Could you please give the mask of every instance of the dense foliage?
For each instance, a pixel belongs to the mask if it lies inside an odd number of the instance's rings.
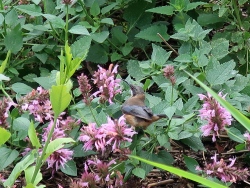
[[[191,180],[191,184],[196,185],[195,181],[207,185],[220,187],[232,185],[244,187],[250,175],[248,168],[250,152],[250,125],[246,116],[250,116],[250,78],[249,74],[250,22],[250,8],[248,0],[220,0],[216,1],[196,0],[173,0],[167,1],[143,0],[28,0],[0,0],[0,46],[1,50],[0,55],[0,129],[0,181],[6,187],[69,187],[73,188],[84,187],[129,187],[133,186],[142,187],[149,184],[146,180],[141,183],[156,166]],[[162,119],[152,124],[144,130],[128,125],[121,111],[121,104],[132,95],[127,83],[141,86],[146,92],[146,105],[156,114],[166,114],[169,119]],[[168,174],[161,179],[174,179],[172,187],[184,183]],[[190,171],[192,174],[177,170],[171,166]],[[204,84],[215,91],[218,95],[207,89]],[[184,116],[176,120],[173,115]],[[201,180],[196,175],[206,177]]]

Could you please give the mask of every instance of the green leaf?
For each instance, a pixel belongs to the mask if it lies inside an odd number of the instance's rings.
[[[32,79],[44,88],[44,89],[48,90],[53,86],[51,85],[55,85],[56,83],[56,81],[55,74],[51,74],[50,76],[44,77],[40,77],[34,78]]]
[[[4,21],[4,17],[3,14],[0,13],[0,25],[1,27]]]
[[[42,1],[40,0],[32,0],[32,2],[33,2],[37,5]]]
[[[71,48],[72,54],[74,58],[79,57],[85,59],[88,53],[90,47],[91,41],[91,37],[89,36],[84,36],[82,37],[78,40],[74,42],[71,46]]]
[[[206,78],[208,82],[212,85],[219,85],[224,83],[229,79],[235,76],[233,73],[233,71],[236,65],[234,61],[232,60],[217,66],[212,69],[209,69],[207,72],[207,76]]]
[[[214,182],[202,177],[185,171],[177,168],[165,165],[151,161],[135,156],[131,155],[129,157],[133,158],[154,166],[170,172],[174,174],[191,180],[199,183],[206,186],[211,187],[221,188],[225,188],[227,187],[220,184]],[[143,174],[141,173],[140,173],[140,169],[138,174]]]
[[[46,153],[43,159],[44,160],[45,160],[54,152],[64,147],[64,145],[68,143],[75,142],[72,138],[58,138],[54,140],[49,143],[47,148]]]
[[[174,11],[174,7],[170,6],[160,6],[158,7],[157,7],[146,10],[146,12],[150,12],[155,13],[166,15],[173,15]]]
[[[107,31],[103,31],[99,33],[95,33],[91,34],[91,38],[95,41],[99,43],[103,43],[108,37],[109,36],[109,32]]]
[[[12,171],[8,178],[4,183],[4,186],[7,187],[11,187],[15,182],[15,181],[21,173],[23,171],[29,167],[29,166],[35,162],[35,158],[33,153],[30,153],[29,155],[25,157],[22,161],[18,162]]]
[[[136,33],[135,37],[150,41],[157,42],[162,42],[162,40],[157,34],[157,33],[161,34],[162,37],[166,40],[168,40],[170,38],[166,31],[167,31],[167,29],[166,25],[160,24],[162,25],[151,25],[148,27],[142,30],[137,34]]]
[[[230,112],[235,119],[239,122],[250,132],[250,120],[245,116],[238,110],[225,100],[222,98],[216,93],[211,89],[204,84],[199,80],[193,76],[189,73],[185,71],[189,76],[193,78],[196,82],[208,92],[225,108]]]
[[[36,148],[40,148],[41,146],[41,145],[37,136],[36,131],[34,125],[34,124],[35,123],[31,122],[29,127],[28,132],[29,137],[32,144],[32,146],[34,146]]]
[[[200,2],[191,2],[193,3],[188,3],[186,9],[185,7],[185,11],[190,11],[188,10],[196,9],[197,6],[204,5],[208,3]]]
[[[145,177],[145,170],[141,168],[140,168],[136,167],[138,168],[133,169],[132,172],[134,175],[140,178],[144,179]]]
[[[71,96],[67,90],[67,89],[66,85],[61,85],[57,86],[52,86],[52,87],[50,91],[50,99],[54,113],[55,113],[55,117],[58,117],[60,114],[62,112],[67,108],[70,103],[71,99]]]
[[[67,162],[64,166],[63,168],[61,165],[60,169],[62,172],[68,175],[73,176],[77,176],[77,170],[76,163],[72,160],[68,161]]]
[[[106,64],[104,63],[108,62],[108,54],[104,47],[102,45],[98,44],[95,44],[91,46],[87,57],[86,60],[89,61],[93,62],[97,64]]]
[[[27,14],[31,16],[36,16],[34,17],[42,15],[41,11],[42,13],[42,11],[41,7],[33,4],[28,4],[30,5],[22,5],[14,6],[14,8],[18,9],[18,10]]]
[[[7,34],[5,38],[4,39],[4,45],[5,45],[7,50],[9,50],[13,53],[15,54],[20,51],[23,46],[23,40],[21,28],[19,23],[14,29],[9,32],[7,32]]]
[[[42,14],[42,16],[46,18],[50,23],[51,21],[51,25],[52,24],[54,28],[59,28],[63,29],[64,28],[66,23],[63,21],[63,19],[57,16],[50,14]]]
[[[193,173],[197,173],[196,168],[198,166],[199,166],[198,162],[194,159],[185,155],[182,157],[184,157],[184,161],[186,165],[190,172],[191,171]]]
[[[114,25],[114,23],[112,19],[110,18],[104,18],[99,22],[109,24],[110,25]]]
[[[90,14],[95,17],[96,16],[100,14],[100,8],[98,3],[97,2],[96,0],[92,5],[90,9]]]
[[[48,59],[48,54],[46,53],[42,53],[38,54],[40,53],[35,53],[35,55],[44,65]]]
[[[152,63],[155,64],[162,66],[166,63],[169,58],[171,54],[171,52],[167,52],[162,48],[161,47],[154,44],[152,44],[153,51],[151,57]]]
[[[23,171],[25,171],[25,177],[26,183],[31,183],[31,180],[35,170],[35,166],[31,166]],[[39,170],[34,183],[33,185],[36,185],[43,179],[41,171]],[[36,186],[34,187],[36,188]]]
[[[23,117],[19,117],[15,119],[14,118],[13,125],[13,130],[18,131],[18,135],[17,139],[20,140],[25,139],[23,138],[27,137],[28,133],[28,130],[31,123],[30,123],[29,119]]]
[[[86,35],[90,35],[88,31],[85,26],[80,25],[77,25],[73,26],[70,30],[69,28],[69,32],[73,34]]]
[[[229,46],[229,41],[225,39],[221,38],[220,39],[214,40],[211,42],[212,51],[211,49],[211,55],[214,57],[218,60],[219,60],[226,56],[229,52],[228,50]]]
[[[1,157],[0,164],[0,171],[1,171],[9,165],[18,157],[19,153],[17,150],[13,150],[5,147],[1,147],[0,150],[0,159]]]
[[[234,140],[234,141],[239,143],[243,143],[245,142],[245,138],[241,132],[237,129],[234,127],[229,127],[227,128],[226,129],[227,133],[230,139]]]
[[[5,22],[8,26],[15,27],[18,22],[18,15],[15,9],[13,9],[7,13],[5,17]]]
[[[6,67],[10,57],[11,53],[11,51],[9,50],[4,61],[2,63],[0,67],[0,73],[1,75],[4,71]]]
[[[25,84],[21,83],[16,83],[14,84],[13,84],[11,88],[17,93],[20,94],[26,94],[32,91],[34,89],[29,86]]]
[[[190,147],[192,150],[197,151],[199,150],[204,151],[206,150],[200,138],[193,136],[192,137],[186,138],[181,140],[182,142],[183,143]]]

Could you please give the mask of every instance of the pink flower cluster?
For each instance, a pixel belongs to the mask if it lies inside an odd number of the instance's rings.
[[[110,64],[109,69],[107,70],[99,66],[97,67],[99,67],[98,71],[95,72],[93,76],[94,84],[96,84],[99,90],[92,95],[96,97],[98,94],[100,97],[100,101],[103,102],[107,101],[108,100],[111,105],[113,103],[112,100],[116,94],[121,93],[120,85],[119,84],[121,80],[119,79],[115,79],[115,75],[117,72],[118,65],[117,64],[114,68],[113,67],[113,64]]]
[[[126,141],[131,142],[132,140],[132,136],[137,133],[131,128],[130,128],[126,125],[124,116],[120,116],[119,120],[111,120],[108,116],[108,121],[106,124],[102,124],[98,129],[95,123],[90,123],[89,125],[82,128],[81,131],[82,132],[79,138],[80,141],[84,142],[84,146],[83,146],[85,150],[89,150],[96,149],[97,151],[101,151],[103,155],[107,148],[106,146],[111,146],[112,144],[112,150],[119,149],[121,143]]]
[[[224,108],[208,93],[208,95],[199,94],[200,100],[203,100],[203,105],[201,110],[199,110],[200,116],[202,120],[206,120],[207,122],[207,124],[202,126],[201,129],[202,133],[203,131],[203,136],[208,136],[211,132],[213,136],[212,139],[214,143],[216,140],[216,136],[219,136],[219,131],[223,131],[225,126],[227,125],[231,125],[232,119],[233,121],[231,114]],[[226,95],[222,96],[222,95],[221,91],[218,95],[224,99]]]
[[[81,91],[83,98],[84,103],[88,105],[90,104],[93,99],[93,98],[90,93],[90,92],[92,88],[90,84],[89,85],[89,81],[87,77],[87,76],[82,73],[81,75],[77,77],[80,91]]]
[[[115,172],[115,173],[112,177],[111,174],[112,172],[109,171],[111,165],[117,163],[113,160],[112,159],[109,163],[99,160],[100,159],[96,159],[92,160],[87,160],[87,161],[84,165],[84,171],[82,175],[80,180],[76,182],[73,182],[70,187],[78,187],[76,186],[83,187],[89,187],[93,188],[104,187],[104,186],[110,188],[118,188],[122,186],[123,184],[123,177],[119,171]],[[89,166],[91,170],[91,172],[89,172],[89,171]]]
[[[8,119],[8,112],[11,106],[16,106],[16,104],[8,99],[6,98],[2,98],[2,100],[0,100],[0,123],[1,127],[6,128],[8,128],[7,117]]]
[[[238,168],[233,166],[236,160],[236,158],[231,159],[231,158],[229,159],[231,162],[228,166],[223,159],[220,159],[220,161],[217,161],[217,154],[210,158],[213,159],[213,163],[207,164],[206,165],[203,170],[199,167],[196,167],[197,170],[201,170],[209,176],[216,177],[220,178],[223,182],[234,182],[234,183],[238,180],[247,180],[250,174],[247,168],[243,169],[238,169]]]
[[[51,103],[49,99],[49,92],[41,87],[38,87],[37,90],[32,90],[32,92],[21,98],[18,102],[18,106],[21,111],[25,111],[28,110],[30,114],[34,115],[36,121],[38,121],[42,123],[46,120],[52,120],[53,118],[53,114],[52,107]]]

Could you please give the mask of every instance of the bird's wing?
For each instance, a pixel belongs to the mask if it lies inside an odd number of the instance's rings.
[[[151,110],[152,109],[148,110],[150,109],[144,106],[130,105],[123,105],[122,107],[122,111],[125,115],[126,114],[132,115],[146,120],[152,120],[152,116],[153,114]],[[150,113],[147,112],[149,111]]]

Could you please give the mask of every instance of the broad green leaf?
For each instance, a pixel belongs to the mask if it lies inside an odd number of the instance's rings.
[[[101,13],[104,15],[105,14],[111,10],[117,5],[118,5],[118,2],[111,2],[110,5],[106,6],[101,9]]]
[[[42,16],[43,16],[52,24],[54,28],[62,28],[60,29],[64,28],[65,24],[66,24],[63,20],[63,19],[57,16],[50,14],[42,14]]]
[[[18,137],[15,139],[21,140],[25,138],[26,136],[27,138],[28,132],[28,128],[29,130],[30,123],[29,119],[23,117],[19,117],[15,119],[14,118],[13,125],[13,130],[14,130],[18,132]]]
[[[35,55],[44,65],[48,59],[48,54],[46,53],[35,53]]]
[[[2,63],[0,67],[0,74],[4,73],[4,71],[6,67],[10,57],[11,53],[11,52],[9,49],[5,59]]]
[[[5,48],[15,54],[20,51],[23,46],[23,38],[21,28],[19,23],[16,27],[9,32],[7,32],[7,34],[4,39],[4,45],[7,47]]]
[[[0,147],[2,145],[10,138],[11,134],[10,132],[5,129],[1,127],[0,128]]]
[[[191,171],[193,173],[197,173],[197,171],[195,170],[198,165],[199,167],[199,163],[194,159],[185,155],[182,157],[184,157],[184,161],[189,171]]]
[[[229,111],[234,118],[239,122],[250,132],[250,120],[245,116],[238,110],[225,100],[222,98],[216,93],[211,89],[204,84],[199,80],[193,76],[189,73],[185,71],[189,76],[193,78],[196,82],[208,92],[225,108]]]
[[[34,125],[33,121],[32,123],[31,121],[29,128],[28,133],[30,140],[32,144],[32,146],[34,146],[36,148],[40,148],[41,146],[41,145],[37,136],[36,131]]]
[[[133,168],[132,172],[134,175],[140,178],[144,179],[146,174],[145,175],[145,170],[141,168],[138,167],[134,169]]]
[[[32,0],[32,2],[33,2],[37,5],[42,1],[40,0]]]
[[[19,153],[17,150],[13,150],[5,147],[1,147],[0,150],[0,159],[1,157],[0,164],[0,171],[1,171],[9,165],[18,157]]]
[[[14,6],[14,8],[18,9],[18,10],[27,14],[31,16],[39,16],[43,14],[41,13],[42,11],[41,7],[33,4],[29,4],[27,5],[22,5]]]
[[[104,18],[99,22],[109,24],[110,25],[114,25],[114,23],[112,19],[110,18]]]
[[[190,136],[192,137],[186,138],[181,140],[182,142],[183,143],[191,148],[192,150],[197,151],[199,150],[204,151],[206,150],[200,138],[194,136]]]
[[[54,152],[64,147],[64,145],[68,143],[75,142],[72,138],[58,138],[54,140],[49,143],[47,148],[46,153],[43,159],[44,161]]]
[[[77,170],[76,163],[72,160],[68,161],[67,162],[64,166],[65,167],[61,166],[60,169],[61,171],[66,174],[72,176],[77,176]]]
[[[4,21],[4,17],[3,14],[0,13],[0,25],[1,27]]]
[[[217,66],[212,69],[209,69],[206,74],[207,74],[206,80],[211,84],[209,85],[219,85],[224,83],[229,79],[235,76],[233,73],[233,71],[236,65],[234,61],[232,60],[230,61]]]
[[[170,6],[160,6],[158,7],[157,7],[146,10],[146,12],[150,12],[155,13],[166,15],[173,15],[174,11],[174,7]]]
[[[188,3],[186,9],[185,7],[185,11],[190,11],[188,10],[196,9],[196,7],[202,5],[206,4],[208,3],[200,2],[191,2],[193,3]]]
[[[162,40],[157,34],[157,33],[161,34],[162,37],[166,40],[170,39],[169,38],[169,35],[167,33],[167,29],[166,25],[160,24],[162,25],[151,25],[148,27],[142,30],[137,34],[136,33],[135,37],[150,41],[157,42],[162,42]]]
[[[239,130],[234,127],[230,127],[226,128],[227,133],[230,139],[231,139],[239,143],[244,143],[245,141],[245,139],[243,135]]]
[[[90,14],[95,17],[96,16],[100,14],[100,8],[98,3],[96,2],[98,1],[94,1],[94,2],[91,7],[90,10]]]
[[[32,79],[44,88],[44,89],[48,90],[53,86],[51,85],[55,85],[56,83],[56,81],[55,74],[51,74],[50,76],[44,77],[40,77],[34,78]]]
[[[154,44],[152,44],[153,50],[153,52],[151,56],[152,63],[155,64],[162,66],[166,63],[168,59],[172,52],[167,52],[161,47]]]
[[[52,86],[51,90],[50,91],[50,99],[54,113],[55,113],[55,117],[58,117],[60,114],[62,112],[67,108],[71,100],[71,96],[67,90],[67,89],[66,85],[60,85],[58,86]]]
[[[199,183],[206,186],[211,187],[221,188],[225,188],[227,187],[220,184],[214,182],[202,177],[185,171],[171,166],[164,165],[160,163],[158,163],[141,158],[136,156],[130,155],[128,156],[132,158],[133,158],[154,166],[158,168],[160,168],[174,174],[191,180]],[[138,171],[140,171],[136,173],[138,174],[142,174],[141,170],[136,170]]]
[[[103,43],[108,37],[109,36],[109,32],[107,31],[103,31],[99,33],[95,33],[91,34],[91,38],[95,41],[99,43]]]
[[[26,183],[31,183],[31,180],[35,170],[35,166],[30,166],[30,167],[24,170],[25,174],[25,177]],[[37,185],[42,179],[43,178],[42,175],[41,171],[39,170],[34,183],[33,185]]]
[[[98,44],[94,44],[93,46],[92,44],[89,50],[88,56],[87,56],[86,60],[89,61],[93,62],[97,64],[106,64],[104,63],[108,62],[108,53],[104,47],[102,45]]]
[[[88,53],[90,47],[91,41],[91,37],[89,36],[84,36],[82,37],[78,40],[74,42],[71,46],[71,51],[74,58],[78,57],[81,58],[85,59]]]
[[[11,88],[17,93],[20,94],[26,94],[32,91],[34,89],[29,86],[25,84],[21,83],[16,83],[14,84],[13,84]]]
[[[69,28],[69,32],[73,34],[86,35],[90,35],[87,29],[85,29],[87,28],[81,25],[76,25],[74,26],[70,29]]]
[[[214,40],[211,42],[212,51],[211,49],[211,55],[217,59],[218,60],[222,59],[224,57],[229,53],[228,48],[229,50],[229,41],[225,39],[221,38],[220,39]]]
[[[10,175],[6,181],[4,182],[4,186],[7,187],[11,187],[15,182],[15,181],[21,173],[23,171],[29,167],[29,166],[35,162],[35,158],[33,153],[32,152],[27,156],[22,160],[23,161],[18,162],[12,171]]]
[[[18,22],[18,15],[15,9],[13,9],[7,13],[5,17],[5,23],[9,26],[13,27],[11,28],[15,27]]]

